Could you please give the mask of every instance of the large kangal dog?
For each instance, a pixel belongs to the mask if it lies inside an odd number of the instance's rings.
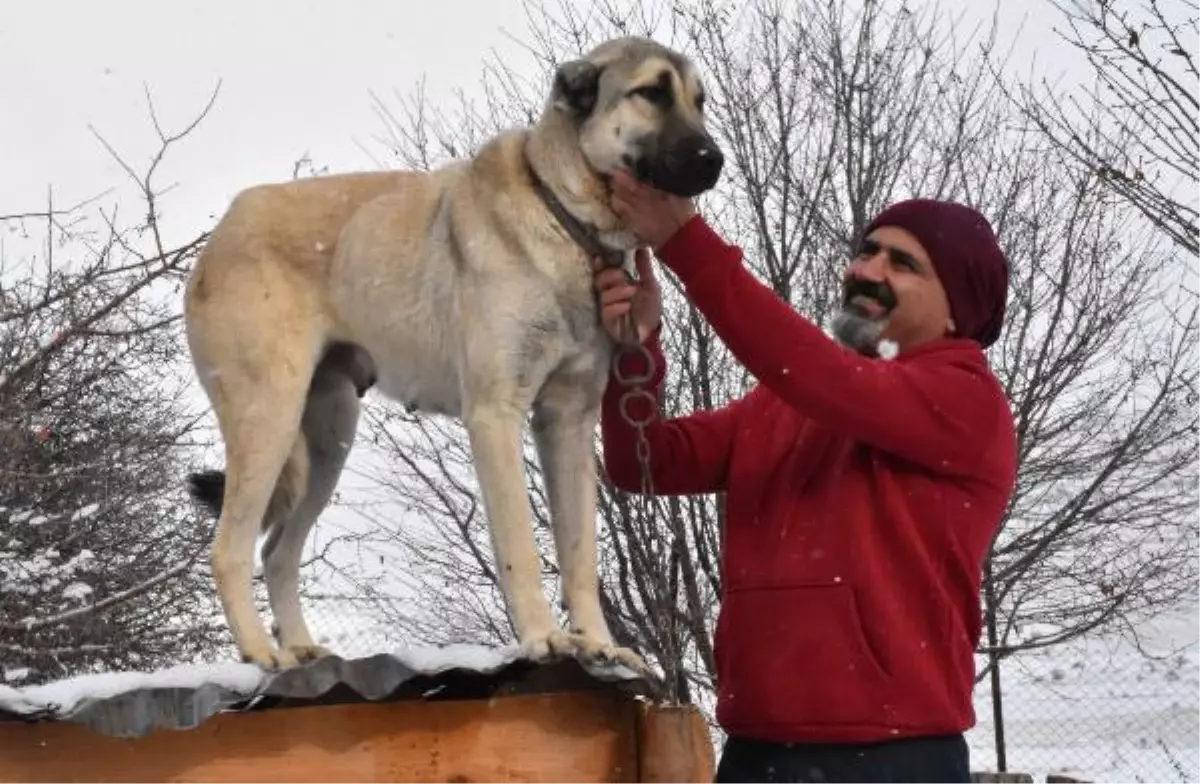
[[[491,138],[475,155],[434,171],[349,174],[254,187],[239,194],[214,231],[188,284],[185,306],[187,336],[195,369],[215,411],[227,454],[224,470],[193,475],[192,493],[220,516],[211,558],[215,584],[242,658],[274,670],[327,654],[312,640],[298,597],[298,566],[308,531],[331,497],[355,434],[361,396],[369,387],[419,410],[461,417],[468,435],[491,535],[497,572],[521,652],[532,659],[563,655],[614,660],[638,669],[641,658],[613,644],[599,602],[595,535],[596,477],[592,462],[593,432],[614,346],[600,324],[592,279],[595,255],[625,266],[638,241],[610,209],[607,175],[621,167],[665,191],[693,197],[715,186],[723,157],[704,125],[702,83],[689,59],[647,39],[612,40],[558,68],[544,110],[535,125]],[[560,629],[542,590],[522,460],[522,432],[528,413],[545,480],[570,630]],[[259,531],[266,531],[264,569],[279,642],[273,645],[252,604],[252,561]]]

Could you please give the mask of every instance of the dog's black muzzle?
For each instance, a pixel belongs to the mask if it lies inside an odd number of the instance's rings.
[[[714,187],[720,176],[724,162],[724,155],[711,138],[705,135],[692,135],[671,146],[658,155],[641,157],[633,163],[633,170],[636,177],[658,189],[681,197],[692,198]]]

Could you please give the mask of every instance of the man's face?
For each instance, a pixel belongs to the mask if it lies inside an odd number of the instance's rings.
[[[896,227],[881,226],[866,237],[844,275],[842,308],[835,318],[833,328],[837,340],[858,352],[869,355],[875,354],[880,341],[892,341],[901,353],[926,341],[942,337],[953,329],[947,296],[926,251],[910,232]]]

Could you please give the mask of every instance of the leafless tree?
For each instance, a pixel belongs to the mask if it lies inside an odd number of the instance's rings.
[[[16,250],[0,257],[0,669],[11,683],[34,683],[103,668],[154,667],[184,661],[212,650],[224,634],[215,619],[205,557],[212,524],[193,511],[181,493],[188,448],[199,419],[187,400],[179,362],[184,353],[178,301],[181,283],[206,236],[170,247],[159,226],[161,190],[154,176],[165,154],[196,126],[168,135],[151,114],[161,145],[141,175],[96,135],[137,184],[142,200],[136,219],[123,221],[116,206],[94,208],[95,200],[59,210],[52,202],[36,212],[3,216],[3,227]]]
[[[1028,117],[1055,146],[1102,179],[1116,193],[1180,247],[1195,257],[1200,250],[1200,230],[1195,182],[1200,171],[1200,94],[1197,90],[1198,5],[1193,0],[1051,0],[1065,24],[1060,34],[1066,44],[1084,53],[1096,80],[1086,92],[1058,88],[1045,80],[1019,89],[1020,103]]]
[[[891,201],[911,195],[956,199],[980,207],[993,221],[1014,269],[1007,330],[990,356],[1011,397],[1020,432],[1021,479],[989,562],[989,598],[997,636],[986,645],[996,660],[1023,649],[1061,643],[1083,633],[1130,624],[1186,593],[1195,583],[1196,535],[1187,515],[1196,508],[1195,371],[1186,354],[1196,338],[1195,300],[1179,288],[1183,265],[1161,226],[1114,197],[1106,182],[1022,118],[1004,58],[990,30],[963,31],[932,10],[917,12],[898,2],[869,2],[856,12],[828,0],[726,4],[704,1],[689,6],[597,4],[586,16],[573,7],[530,6],[527,48],[541,78],[522,79],[511,65],[495,62],[485,69],[481,101],[461,97],[453,109],[430,107],[422,92],[376,103],[385,130],[379,140],[401,166],[428,167],[470,152],[493,131],[526,123],[538,112],[554,65],[612,35],[648,32],[693,54],[706,74],[709,120],[728,154],[724,183],[699,202],[709,220],[746,251],[747,262],[766,284],[819,322],[829,317],[849,251],[868,218]],[[509,631],[494,583],[485,526],[463,433],[453,421],[408,417],[385,403],[372,402],[369,433],[387,459],[377,474],[409,513],[403,526],[367,526],[355,535],[397,553],[429,615],[407,628],[423,638],[506,638]],[[599,510],[604,601],[615,636],[683,677],[682,696],[706,703],[712,692],[712,627],[721,591],[719,498],[657,499],[650,530],[635,498],[604,487]],[[721,405],[750,382],[697,313],[673,290],[668,293],[665,341],[671,368],[665,392],[666,415]],[[527,461],[540,536],[549,541],[536,463]],[[554,559],[544,561],[547,588],[553,587]]]

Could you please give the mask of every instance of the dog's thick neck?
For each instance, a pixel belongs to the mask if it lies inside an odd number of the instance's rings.
[[[576,121],[551,105],[547,105],[539,121],[529,129],[524,151],[535,172],[553,192],[566,209],[581,221],[595,227],[606,244],[616,247],[633,247],[632,239],[620,218],[609,207],[610,191],[607,179],[589,165],[579,146],[579,133]]]

